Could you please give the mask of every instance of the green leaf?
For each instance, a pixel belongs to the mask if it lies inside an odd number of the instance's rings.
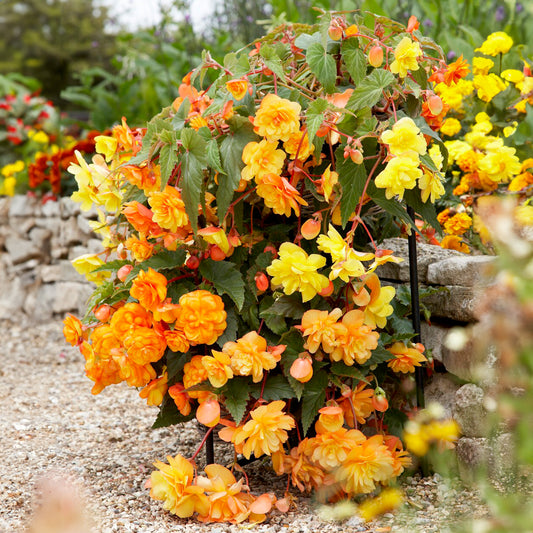
[[[379,364],[387,361],[393,358],[392,354],[382,346],[378,345],[377,349],[372,350],[372,355],[368,361],[365,364],[366,367]]]
[[[411,75],[421,88],[423,90],[427,89],[427,74],[424,68],[420,68],[418,69],[413,71],[413,70],[410,71]]]
[[[305,384],[302,400],[302,416],[301,420],[304,436],[306,435],[320,408],[324,406],[326,391],[329,381],[327,373],[323,371],[314,374],[311,380]]]
[[[234,377],[227,382],[223,389],[225,400],[224,404],[230,413],[236,424],[240,423],[245,413],[247,404],[249,399],[249,379],[247,378]]]
[[[357,38],[353,37],[343,41],[341,48],[341,53],[347,69],[356,87],[365,77],[367,68],[366,58],[362,51],[360,50]]]
[[[393,83],[395,79],[394,75],[389,71],[382,69],[375,69],[365,78],[361,82],[351,95],[346,107],[351,110],[355,111],[367,107],[373,107],[382,97],[383,90]]]
[[[168,349],[166,356],[168,376],[169,383],[171,384],[175,383],[178,375],[182,370],[188,359],[186,355],[182,353],[174,352]]]
[[[94,273],[102,271],[117,271],[123,266],[131,264],[131,262],[127,260],[114,260],[106,263],[93,270],[91,273]]]
[[[185,98],[181,104],[178,110],[172,119],[171,123],[174,130],[181,130],[185,126],[185,122],[188,116],[191,104],[189,99]]]
[[[223,261],[216,262],[210,259],[206,259],[200,263],[199,271],[204,278],[211,282],[219,295],[226,294],[234,301],[237,306],[238,310],[242,309],[244,302],[244,281],[240,272],[234,263]]]
[[[183,129],[180,138],[185,149],[186,150],[182,157],[182,175],[180,181],[180,185],[182,189],[182,196],[187,214],[194,232],[197,230],[198,209],[203,181],[203,170],[207,165],[207,142],[193,129]]]
[[[306,115],[306,122],[308,138],[310,143],[313,142],[314,138],[324,119],[324,115],[329,106],[327,100],[318,97],[315,101],[310,104],[307,110]]]
[[[185,260],[186,254],[185,250],[180,249],[175,251],[164,250],[144,261],[135,265],[126,279],[126,283],[127,283],[135,278],[141,270],[148,271],[148,267],[157,271],[174,268],[182,266]]]
[[[209,166],[213,168],[216,171],[221,174],[225,174],[226,173],[222,165],[218,144],[216,140],[214,138],[208,142],[207,147],[207,158]]]
[[[158,416],[152,426],[152,429],[166,427],[191,420],[195,416],[194,411],[186,416],[182,415],[177,408],[173,399],[168,394],[162,402]]]
[[[416,188],[412,190],[406,190],[404,196],[407,205],[411,206],[417,214],[418,214],[427,222],[440,233],[442,233],[442,229],[437,217],[435,206],[431,201],[422,202],[420,189]]]
[[[334,58],[326,52],[325,47],[318,43],[315,43],[310,46],[307,51],[306,58],[311,71],[315,75],[326,91],[328,93],[332,93],[335,91],[336,69],[336,64]]]
[[[226,310],[227,316],[226,321],[227,325],[222,335],[217,339],[217,345],[222,346],[227,342],[233,342],[237,339],[238,327],[238,319],[235,311],[232,307]]]
[[[284,295],[277,299],[271,306],[260,313],[260,317],[263,318],[270,316],[279,316],[286,318],[300,319],[305,312],[305,308],[301,302],[296,298]]]
[[[291,398],[294,397],[294,391],[287,380],[283,375],[277,375],[273,376],[268,376],[265,385],[263,392],[263,399],[267,401],[273,401]],[[262,385],[263,384],[259,383],[253,386],[251,393],[255,398],[259,398]]]
[[[267,44],[263,43],[260,48],[259,52],[260,56],[264,59],[265,65],[278,77],[285,80],[285,74],[281,63],[281,59],[276,53],[273,47]]]
[[[238,124],[231,135],[226,135],[220,146],[220,153],[222,161],[222,165],[226,175],[218,175],[218,187],[216,195],[217,199],[217,212],[219,220],[223,220],[233,197],[234,193],[238,186],[241,178],[241,171],[244,166],[242,159],[242,152],[247,144],[257,139],[257,137],[253,132],[253,125],[248,121]]]
[[[402,203],[398,202],[395,198],[387,199],[385,195],[385,190],[376,187],[373,181],[368,184],[367,193],[377,205],[396,218],[408,225],[416,229],[414,222],[409,216]]]
[[[162,146],[160,151],[159,160],[161,171],[161,189],[164,189],[178,161],[177,152],[175,144],[166,144]]]
[[[368,382],[366,376],[358,367],[354,366],[348,366],[340,361],[332,363],[331,368],[331,372],[336,375],[355,378],[361,381]],[[390,359],[390,352],[389,357]]]
[[[341,207],[341,222],[343,229],[348,220],[355,210],[362,196],[367,177],[366,169],[364,164],[356,164],[349,158],[343,160],[341,165],[338,168],[339,180],[342,188]]]

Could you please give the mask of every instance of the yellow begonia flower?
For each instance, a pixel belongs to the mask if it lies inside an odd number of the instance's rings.
[[[374,258],[374,254],[370,253],[358,252],[350,248],[343,238],[334,227],[330,223],[327,235],[321,234],[317,239],[318,249],[331,255],[334,262],[341,261],[346,259],[350,250],[353,252],[353,257],[356,257],[360,261],[367,261]]]
[[[284,142],[289,140],[290,137],[300,131],[300,118],[301,106],[297,103],[280,97],[269,92],[263,99],[253,121],[255,133],[273,142],[280,140]]]
[[[384,131],[381,136],[381,141],[389,146],[389,150],[393,155],[400,156],[405,156],[409,155],[416,159],[421,155],[426,154],[427,146],[424,137],[412,119],[408,117],[404,117],[395,123],[391,130]]]
[[[394,60],[390,66],[390,71],[393,73],[397,73],[402,78],[406,78],[408,70],[415,71],[419,69],[417,58],[422,56],[422,51],[418,42],[414,42],[408,37],[404,37],[397,45],[394,51]]]
[[[321,182],[323,194],[326,201],[329,201],[334,185],[338,182],[338,173],[334,171],[331,171],[331,165],[328,165],[321,177]]]
[[[517,121],[513,121],[513,122],[511,125],[504,128],[503,129],[503,133],[506,138],[512,135],[513,135],[517,128],[518,124],[518,122]]]
[[[117,139],[113,137],[100,135],[94,138],[95,142],[95,151],[100,154],[104,156],[106,161],[109,162],[113,157],[117,149],[118,143]]]
[[[507,69],[501,72],[500,77],[506,81],[516,84],[520,83],[524,81],[525,77],[522,71],[515,69]]]
[[[473,82],[474,86],[477,90],[477,96],[482,100],[489,103],[495,96],[507,88],[507,83],[495,74],[489,74],[487,75],[481,75],[475,76]]]
[[[88,281],[93,282],[98,285],[102,283],[106,279],[110,277],[111,273],[107,271],[92,272],[105,263],[99,256],[92,254],[84,254],[71,261],[71,263],[78,273],[84,275]]]
[[[455,140],[451,141],[446,141],[444,144],[448,151],[449,159],[448,165],[453,164],[461,155],[471,150],[472,148],[468,143],[460,140]]]
[[[491,56],[496,56],[501,53],[507,53],[513,45],[513,41],[511,37],[504,32],[499,31],[493,33],[489,35],[480,48],[476,48],[475,51],[480,52],[483,54]]]
[[[346,283],[350,282],[350,278],[359,277],[365,274],[365,268],[359,260],[354,250],[349,248],[345,259],[335,262],[332,266],[331,271],[329,276],[330,280],[341,278]]]
[[[487,75],[494,65],[494,62],[490,59],[482,57],[473,57],[473,75]]]
[[[329,284],[329,279],[316,271],[325,265],[326,261],[324,257],[317,254],[308,255],[305,251],[294,244],[289,242],[284,242],[279,249],[279,259],[275,259],[267,269],[267,273],[271,276],[273,285],[282,285],[285,294],[290,295],[297,291],[301,293],[303,302],[311,300],[320,291],[326,288]]]
[[[454,118],[449,117],[445,120],[440,129],[440,132],[447,136],[453,136],[460,132],[462,127],[460,121]]]
[[[206,228],[200,229],[198,232],[204,239],[207,243],[216,245],[225,253],[229,252],[230,246],[227,236],[225,232],[222,228],[218,228],[214,226],[211,226]]]
[[[406,189],[412,189],[416,186],[416,182],[422,175],[422,171],[419,167],[419,162],[409,157],[398,156],[390,160],[384,170],[376,177],[375,184],[377,187],[386,189],[385,194],[387,199],[391,199],[397,194],[401,200]]]

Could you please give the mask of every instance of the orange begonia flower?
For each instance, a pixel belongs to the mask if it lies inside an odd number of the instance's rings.
[[[202,363],[203,356],[197,355],[192,357],[191,361],[184,365],[184,372],[183,383],[186,389],[188,389],[192,387],[208,380],[208,375]],[[187,391],[187,393],[191,398],[195,398],[201,401],[205,400],[211,393],[207,391],[196,390],[198,391]]]
[[[139,394],[140,397],[147,400],[147,405],[152,406],[159,406],[162,402],[165,395],[168,389],[168,374],[165,369],[162,376],[152,381],[141,390]]]
[[[335,308],[330,312],[326,311],[312,310],[306,311],[302,317],[301,326],[299,326],[304,337],[307,337],[304,347],[312,353],[316,353],[320,347],[327,353],[332,353],[338,345],[338,337],[343,328],[338,326],[338,320],[342,315],[341,309]]]
[[[263,198],[266,206],[272,209],[274,213],[291,217],[291,209],[298,217],[300,214],[300,205],[308,206],[307,202],[301,197],[297,189],[292,186],[285,178],[272,173],[268,173],[259,178],[256,177],[257,188],[256,191],[258,195]]]
[[[167,229],[173,232],[177,232],[178,228],[182,228],[188,225],[189,221],[180,192],[174,187],[167,185],[163,191],[159,192],[155,192],[150,195],[148,201],[152,209],[153,215],[153,221],[157,223],[161,228]]]
[[[191,405],[189,399],[190,398],[187,392],[185,392],[185,386],[181,383],[177,383],[168,388],[168,392],[170,396],[174,401],[180,413],[184,416],[190,415],[191,410]]]
[[[374,395],[374,390],[367,387],[366,383],[361,381],[357,385],[354,390],[347,390],[347,396],[344,396],[337,400],[339,406],[343,409],[345,421],[348,426],[353,428],[356,427],[356,422],[363,424],[373,411],[372,399]],[[355,414],[356,420],[353,419]]]
[[[352,448],[364,441],[364,436],[358,431],[354,429],[348,430],[342,427],[335,431],[327,431],[322,433],[318,433],[315,437],[309,439],[308,444],[308,454],[311,459],[327,471],[331,471],[341,465],[346,459]]]
[[[139,232],[147,235],[151,233],[156,232],[159,227],[153,220],[153,215],[152,211],[137,201],[125,203],[122,212],[126,217],[129,223]]]
[[[405,344],[401,342],[395,342],[392,346],[386,349],[395,357],[388,361],[388,365],[394,372],[409,373],[414,372],[415,368],[421,366],[421,363],[427,361],[427,359],[423,353],[425,347],[419,343],[410,348]]]
[[[84,327],[80,320],[76,317],[70,314],[68,314],[63,321],[64,325],[63,332],[66,342],[70,343],[72,347],[81,343],[84,338]]]
[[[148,267],[148,271],[141,270],[137,276],[133,281],[130,293],[133,298],[136,298],[143,307],[148,310],[155,310],[165,301],[167,292],[167,278],[163,275]]]
[[[132,235],[126,240],[124,244],[126,249],[130,250],[132,254],[134,259],[139,262],[145,261],[151,257],[153,252],[154,244],[148,242],[144,235],[143,234],[139,237]]]
[[[248,89],[248,84],[247,80],[243,79],[234,79],[226,82],[226,88],[234,98],[238,101],[244,98]]]
[[[114,353],[117,354],[121,352],[122,346],[120,340],[115,335],[111,326],[107,324],[98,326],[94,329],[91,335],[91,340],[93,351],[102,359],[109,359]]]
[[[120,172],[128,181],[130,183],[147,193],[160,190],[161,184],[161,174],[159,165],[149,166],[126,165],[121,167],[120,168]]]
[[[111,319],[110,325],[114,333],[119,340],[123,341],[131,328],[136,326],[151,327],[152,323],[152,318],[150,313],[146,309],[136,302],[128,302],[114,313]]]
[[[164,337],[152,328],[138,326],[130,329],[124,340],[124,346],[129,357],[138,364],[145,365],[160,360],[164,354],[167,345]]]
[[[171,330],[165,330],[163,333],[167,344],[170,349],[174,352],[179,352],[186,353],[190,347],[188,342],[183,331],[177,328]]]
[[[213,350],[212,351],[213,357],[205,356],[202,359],[202,363],[208,375],[208,379],[215,388],[219,388],[225,385],[229,379],[233,378],[233,372],[231,368],[231,358],[225,353]]]

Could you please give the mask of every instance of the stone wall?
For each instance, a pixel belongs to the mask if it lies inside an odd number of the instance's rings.
[[[93,288],[71,265],[70,260],[86,253],[97,253],[101,251],[100,242],[89,226],[89,219],[96,219],[96,212],[80,212],[79,205],[67,198],[42,204],[39,199],[28,196],[0,197],[0,318],[9,318],[25,312],[33,321],[42,322],[55,316],[62,317],[68,312],[80,313]]]

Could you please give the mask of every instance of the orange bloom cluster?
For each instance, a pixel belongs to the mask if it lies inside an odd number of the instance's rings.
[[[345,314],[340,322],[338,320],[342,314],[341,309],[335,309],[329,313],[326,311],[310,310],[304,313],[301,324],[302,335],[307,338],[304,347],[312,353],[316,353],[320,347],[327,353],[332,361],[343,361],[346,365],[351,366],[355,363],[363,364],[371,357],[373,349],[377,348],[379,335],[372,327],[364,324],[365,316],[361,310],[352,310]]]
[[[387,349],[395,357],[388,361],[388,365],[394,372],[409,373],[414,372],[415,368],[421,366],[421,363],[427,361],[427,359],[423,353],[425,348],[422,344],[418,343],[411,347],[401,342],[397,342]]]

